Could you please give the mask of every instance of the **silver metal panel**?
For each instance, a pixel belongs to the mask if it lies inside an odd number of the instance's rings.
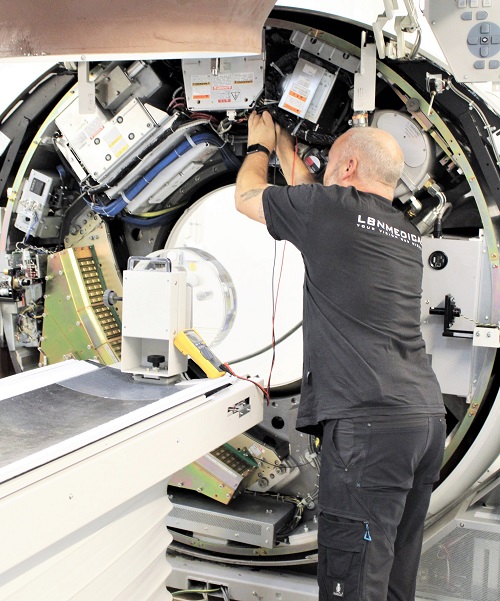
[[[175,385],[150,385],[133,381],[131,376],[109,367],[7,398],[1,400],[0,441],[0,483],[6,480],[100,439],[129,425],[204,394],[221,385],[220,380],[215,386],[213,381],[203,380],[188,389],[180,388]]]
[[[292,75],[287,81],[284,92],[279,103],[279,107],[304,119],[311,104],[325,73],[325,69],[302,58],[299,58]]]
[[[462,601],[497,601],[500,588],[500,506],[483,507],[480,503],[464,511],[460,510],[441,530],[442,536],[436,537],[432,546],[427,546],[421,558],[417,583],[417,593],[427,598],[429,597],[438,601],[447,601],[451,599]]]
[[[461,396],[469,399],[473,391],[473,370],[476,351],[472,344],[472,339],[443,337],[444,320],[442,315],[429,315],[429,308],[434,307],[444,307],[445,295],[452,294],[463,316],[456,318],[452,329],[473,331],[474,321],[482,321],[479,311],[482,260],[488,258],[484,252],[484,241],[482,237],[467,240],[461,239],[423,237],[422,241],[424,266],[422,302],[422,333],[426,344],[427,352],[432,358],[432,364],[443,393]],[[429,256],[435,251],[442,251],[448,259],[446,266],[439,271],[429,266]]]
[[[244,494],[238,497],[228,506],[224,506],[199,494],[170,488],[169,495],[174,507],[168,518],[167,525],[170,527],[185,530],[205,536],[215,537],[268,548],[272,548],[275,538],[280,526],[292,518],[295,510],[293,504],[248,494]]]
[[[376,45],[371,43],[365,43],[363,38],[361,49],[361,63],[359,72],[355,73],[354,78],[353,103],[353,111],[358,112],[372,111],[375,109],[376,77],[377,69],[376,71],[377,52]]]
[[[118,166],[131,151],[153,135],[158,126],[144,107],[137,99],[133,99],[114,116],[105,113],[97,106],[94,114],[80,114],[77,98],[56,119],[56,124],[67,141],[68,145],[77,156],[89,174],[98,181],[101,181],[104,174]],[[163,121],[168,118],[167,113],[162,114]]]
[[[317,123],[332,89],[337,77],[337,73],[333,74],[325,70],[324,74],[309,106],[306,114],[305,119],[313,123]]]
[[[121,66],[117,65],[105,75],[100,77],[95,86],[95,95],[103,108],[113,111],[120,105],[127,96],[132,96],[132,91],[134,87],[134,82],[130,79]]]
[[[254,57],[234,57],[217,59],[183,60],[182,64],[187,106],[193,110],[230,110],[246,109],[252,107],[263,88],[265,63],[264,54]]]
[[[337,49],[317,38],[296,30],[291,35],[290,42],[301,50],[304,50],[354,74],[359,68],[360,60],[357,56],[352,56],[341,50]]]
[[[278,570],[269,569],[261,570],[241,566],[235,567],[168,554],[168,559],[172,569],[168,582],[169,590],[194,588],[198,583],[197,588],[207,588],[211,589],[225,586],[232,601],[305,601],[318,601],[318,587],[315,576],[306,574],[299,574],[295,571],[288,572],[284,569]],[[214,593],[213,599],[224,598],[222,593]]]

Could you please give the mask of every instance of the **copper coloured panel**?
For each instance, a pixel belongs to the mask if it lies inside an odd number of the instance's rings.
[[[0,0],[0,58],[53,56],[58,59],[77,60],[123,56],[130,57],[220,56],[243,53],[259,53],[262,49],[262,28],[276,0],[41,0],[40,0]]]

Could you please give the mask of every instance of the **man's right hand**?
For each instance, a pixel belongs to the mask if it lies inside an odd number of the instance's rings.
[[[276,151],[280,164],[281,168],[286,180],[289,185],[310,184],[315,183],[314,177],[309,171],[299,156],[295,156],[296,150],[296,146],[294,138],[283,128],[279,124],[275,123],[276,135]]]

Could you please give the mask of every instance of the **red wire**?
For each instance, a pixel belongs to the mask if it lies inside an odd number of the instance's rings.
[[[275,321],[277,305],[284,263],[286,244],[286,240],[283,249],[280,271],[277,286],[275,298],[273,300],[272,329],[272,359],[267,386],[267,389],[249,378],[237,375],[228,364],[224,363],[223,365],[231,375],[239,379],[253,383],[257,387],[262,391],[266,398],[268,406],[270,403],[270,391],[271,377],[275,362]],[[295,179],[295,171],[296,159],[298,155],[298,141],[296,137],[294,157],[292,167],[291,185],[294,185]]]
[[[284,263],[286,247],[286,240],[284,244],[280,272],[275,297],[273,300],[272,329],[272,358],[267,387],[268,395],[268,399],[270,396],[270,389],[272,373],[274,368],[275,360],[275,320],[280,287]],[[298,137],[295,140],[295,148],[292,166],[291,181],[292,187],[295,183],[295,167],[298,154]]]
[[[284,261],[286,248],[286,240],[283,247],[282,259],[281,263],[276,292],[275,298],[273,303],[272,326],[272,358],[268,381],[267,390],[270,391],[270,387],[272,372],[274,367],[275,361],[275,320],[280,287],[283,269],[284,265]]]
[[[227,370],[230,374],[239,379],[250,382],[253,384],[263,392],[265,396],[267,401],[268,406],[270,402],[270,398],[269,391],[262,386],[258,383],[251,379],[246,377],[240,376],[234,372],[230,366],[226,363],[222,364]]]
[[[191,119],[205,119],[209,120],[214,123],[218,124],[219,123],[218,119],[214,117],[214,116],[207,113],[199,112],[193,112],[189,115]]]

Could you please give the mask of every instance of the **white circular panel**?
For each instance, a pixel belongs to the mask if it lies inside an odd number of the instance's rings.
[[[273,266],[276,246],[276,258],[274,272],[274,292],[279,287],[275,321],[275,339],[285,338],[276,345],[276,358],[271,381],[272,387],[282,386],[300,380],[302,372],[302,328],[298,326],[302,319],[302,293],[304,270],[301,255],[291,243],[275,242],[269,234],[265,225],[251,220],[237,212],[234,206],[234,184],[209,193],[189,208],[175,225],[167,242],[167,248],[188,249],[199,249],[195,272],[201,272],[202,268],[198,260],[205,252],[215,258],[231,280],[235,299],[235,310],[228,320],[228,327],[223,336],[217,336],[212,340],[206,340],[221,361],[228,362],[237,374],[263,377],[266,385],[272,360],[271,343],[272,339],[273,281]],[[219,316],[223,308],[214,306],[209,286],[202,283],[195,292],[195,302],[199,306],[193,313],[193,328],[198,329],[196,321],[202,314],[205,326],[211,319],[210,312]],[[206,302],[206,310],[201,306]],[[205,293],[207,300],[202,300]]]
[[[371,125],[387,131],[397,140],[403,152],[405,164],[401,178],[395,191],[395,197],[405,201],[428,180],[432,172],[434,159],[433,143],[429,135],[425,132],[405,113],[389,110],[382,110],[374,113]]]
[[[400,113],[390,111],[381,113],[377,120],[377,127],[393,135],[403,150],[405,165],[411,168],[416,168],[422,166],[427,158],[427,146],[422,132],[410,118]]]

